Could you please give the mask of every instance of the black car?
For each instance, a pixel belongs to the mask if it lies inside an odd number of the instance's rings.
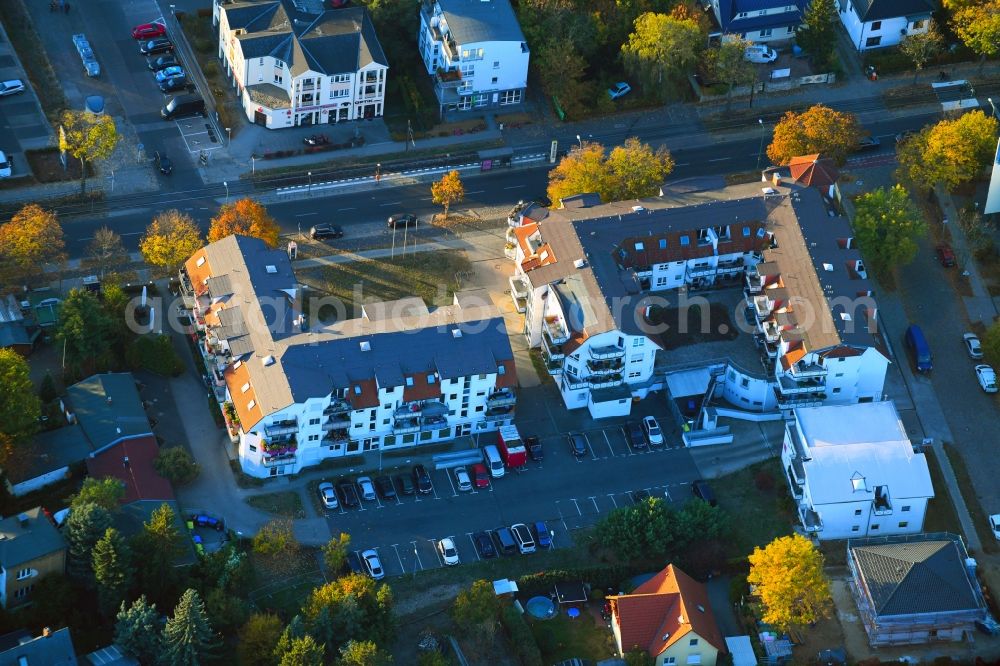
[[[542,461],[544,457],[544,452],[540,441],[537,436],[529,436],[525,438],[525,444],[529,457],[534,461]]]
[[[570,446],[571,452],[575,457],[580,458],[587,456],[587,442],[583,435],[578,433],[572,433],[567,435],[567,440]]]
[[[176,78],[168,79],[163,81],[158,84],[160,91],[164,93],[169,93],[193,89],[194,87],[188,80],[186,77],[178,77]]]
[[[486,532],[478,532],[472,535],[472,539],[475,545],[479,557],[483,559],[490,559],[496,557],[497,553],[490,535]]]
[[[159,38],[143,42],[140,46],[140,53],[144,55],[153,55],[173,52],[174,47],[171,41],[165,38]]]
[[[625,424],[623,430],[632,449],[642,450],[647,448],[648,442],[644,431],[640,422],[630,421]]]
[[[171,175],[173,167],[172,162],[166,155],[166,154],[159,151],[154,151],[154,163],[162,174],[167,175]]]
[[[312,239],[319,240],[327,238],[334,238],[334,239],[343,237],[343,231],[341,227],[335,225],[325,224],[320,224],[310,228],[310,236]]]
[[[857,152],[876,150],[880,147],[880,140],[876,137],[868,136],[859,140],[854,149]]]
[[[409,475],[403,474],[395,475],[395,483],[399,494],[407,496],[414,495],[415,491],[415,487],[413,481]]]
[[[346,556],[346,566],[348,571],[353,574],[366,574],[366,571],[357,552],[353,551],[349,551]]]
[[[692,483],[692,491],[695,496],[706,502],[711,506],[716,506],[717,502],[713,491],[707,482],[703,480],[697,480]]]
[[[423,494],[431,494],[433,490],[431,479],[424,465],[419,464],[413,467],[412,475],[418,493]]]
[[[388,228],[395,229],[393,228],[407,227],[416,225],[417,219],[415,215],[409,214],[394,214],[388,218]]]
[[[172,54],[167,54],[154,58],[148,58],[147,61],[148,68],[152,71],[156,72],[171,66],[177,66],[181,65],[178,59]]]
[[[396,491],[390,476],[379,476],[374,479],[374,483],[379,496],[383,499],[396,499]]]
[[[341,479],[336,486],[340,501],[343,507],[348,508],[354,508],[360,505],[356,484],[351,479]]]

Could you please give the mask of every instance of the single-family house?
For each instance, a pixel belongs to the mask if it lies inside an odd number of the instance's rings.
[[[19,630],[0,636],[0,666],[77,666],[78,662],[69,629],[65,627],[54,631],[46,627],[37,637],[27,630]]]
[[[796,30],[801,23],[807,0],[711,0],[711,7],[723,34],[734,34],[756,43],[776,43],[794,39]]]
[[[867,403],[796,408],[785,426],[782,461],[802,529],[824,540],[852,538],[882,535],[916,534],[922,532],[929,500],[935,495],[925,455],[914,451],[892,400]]]
[[[976,634],[976,623],[989,616],[989,610],[976,576],[976,561],[970,558],[960,536],[946,533],[926,534],[849,540],[847,545],[848,565],[851,573],[850,586],[871,645],[877,647],[893,645],[966,640]]]
[[[19,514],[0,520],[0,606],[9,609],[29,602],[35,585],[47,575],[64,573],[66,558],[66,545],[61,534],[39,506]]]
[[[20,497],[69,477],[74,465],[79,465],[93,451],[79,424],[69,424],[58,428],[39,432],[31,440],[20,447],[15,455],[9,457],[4,466],[4,479],[8,489],[14,496]]]
[[[909,35],[925,33],[929,28],[933,12],[939,8],[934,0],[839,0],[839,16],[856,49],[860,51],[897,45]]]
[[[719,654],[727,654],[727,648],[716,622],[704,584],[697,582],[672,564],[629,593],[607,597],[611,607],[611,625],[617,649],[621,656],[636,649],[645,651],[654,659],[656,666],[699,664],[703,666],[715,666]]]
[[[8,295],[4,298],[0,298],[0,348],[10,348],[25,357],[32,352],[41,332],[34,320],[25,317],[25,313],[18,301],[13,295]]]

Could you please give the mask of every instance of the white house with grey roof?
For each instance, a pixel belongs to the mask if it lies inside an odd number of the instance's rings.
[[[388,64],[367,11],[362,7],[341,8],[316,14],[300,11],[288,0],[244,0],[235,3],[215,5],[218,18],[219,57],[224,61],[227,74],[237,90],[248,120],[270,129],[307,125],[318,125],[383,116]]]
[[[513,422],[516,379],[514,360],[502,318],[485,293],[473,291],[457,293],[450,305],[429,309],[419,297],[364,305],[358,318],[342,318],[329,326],[312,327],[302,313],[303,296],[285,251],[271,249],[258,239],[233,235],[199,250],[186,263],[181,275],[182,290],[199,329],[205,331],[204,352],[238,419],[240,460],[245,473],[259,477],[296,473],[327,458],[408,447],[496,430]]]
[[[421,5],[418,47],[428,74],[432,76],[442,115],[451,111],[468,111],[509,107],[522,103],[526,91],[530,51],[509,0],[422,0]]]
[[[922,531],[928,503],[935,495],[924,453],[915,452],[893,403],[889,401],[848,405],[834,405],[794,409],[791,420],[787,420],[781,457],[787,482],[797,505],[797,514],[802,531],[814,534],[821,540],[830,540],[885,535],[917,534]]]
[[[938,4],[932,0],[838,0],[840,19],[848,33],[853,44],[858,51],[863,51],[897,45],[909,35],[926,33],[929,29],[933,13],[937,10]]]

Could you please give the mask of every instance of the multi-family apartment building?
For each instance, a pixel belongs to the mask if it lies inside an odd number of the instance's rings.
[[[418,47],[427,71],[434,79],[435,92],[443,114],[450,111],[467,111],[513,106],[523,101],[527,84],[530,51],[509,0],[422,0],[421,5]]]
[[[797,28],[801,25],[804,9],[807,4],[806,0],[711,0],[711,7],[723,33],[737,35],[756,43],[775,43],[794,39]]]
[[[457,293],[450,305],[429,309],[419,297],[364,305],[357,318],[345,318],[326,326],[312,326],[304,314],[302,292],[294,276],[286,251],[270,249],[258,239],[233,235],[204,247],[188,260],[181,274],[182,288],[199,329],[204,331],[203,348],[224,402],[230,403],[238,418],[239,454],[245,473],[260,477],[293,473],[328,458],[377,450],[392,450],[495,430],[514,421],[516,379],[514,361],[502,318],[485,294],[474,291]]]
[[[659,345],[654,311],[670,299],[712,286],[745,284],[747,312],[752,314],[753,339],[760,349],[766,372],[758,373],[727,362],[711,364],[712,381],[704,393],[750,411],[788,410],[803,404],[867,402],[880,399],[888,360],[878,349],[873,330],[875,307],[864,268],[845,218],[832,216],[818,191],[778,180],[772,185],[719,186],[682,184],[654,198],[630,202],[602,203],[595,194],[565,198],[557,210],[527,205],[510,219],[515,271],[509,282],[516,307],[525,313],[524,334],[530,346],[539,348],[568,408],[588,407],[594,417],[628,414],[632,399],[664,387],[672,356]]]
[[[241,0],[233,3],[215,3],[218,31],[218,54],[239,96],[248,120],[269,129],[332,123],[383,116],[388,64],[367,11],[359,6],[324,11],[318,14],[301,11],[289,0]]]

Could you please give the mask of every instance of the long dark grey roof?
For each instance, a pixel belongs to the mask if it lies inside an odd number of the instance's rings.
[[[937,4],[930,0],[850,0],[855,12],[863,22],[882,20],[901,17],[922,18],[928,18],[937,8]]]
[[[66,547],[62,536],[41,510],[40,506],[19,514],[7,517],[0,521],[0,563],[8,572],[20,565],[61,550]],[[20,516],[26,517],[26,526],[22,526]]]
[[[7,479],[14,485],[31,480],[43,475],[83,461],[93,450],[82,430],[78,424],[70,424],[59,428],[38,433],[31,442],[24,445],[19,454],[18,459],[4,468]]]
[[[66,393],[67,407],[74,415],[89,443],[95,451],[126,437],[151,433],[151,428],[140,398],[133,376],[129,373],[107,373],[92,376],[67,388]]]
[[[525,42],[524,36],[509,0],[437,0],[452,36],[459,45],[466,45],[479,42],[500,41]]]
[[[30,633],[24,630],[6,635],[0,638],[6,648],[0,654],[0,666],[20,666],[24,664],[31,666],[37,664],[47,666],[77,666],[78,662],[76,656],[69,629],[64,628],[51,632],[49,636],[41,635],[33,638]]]

